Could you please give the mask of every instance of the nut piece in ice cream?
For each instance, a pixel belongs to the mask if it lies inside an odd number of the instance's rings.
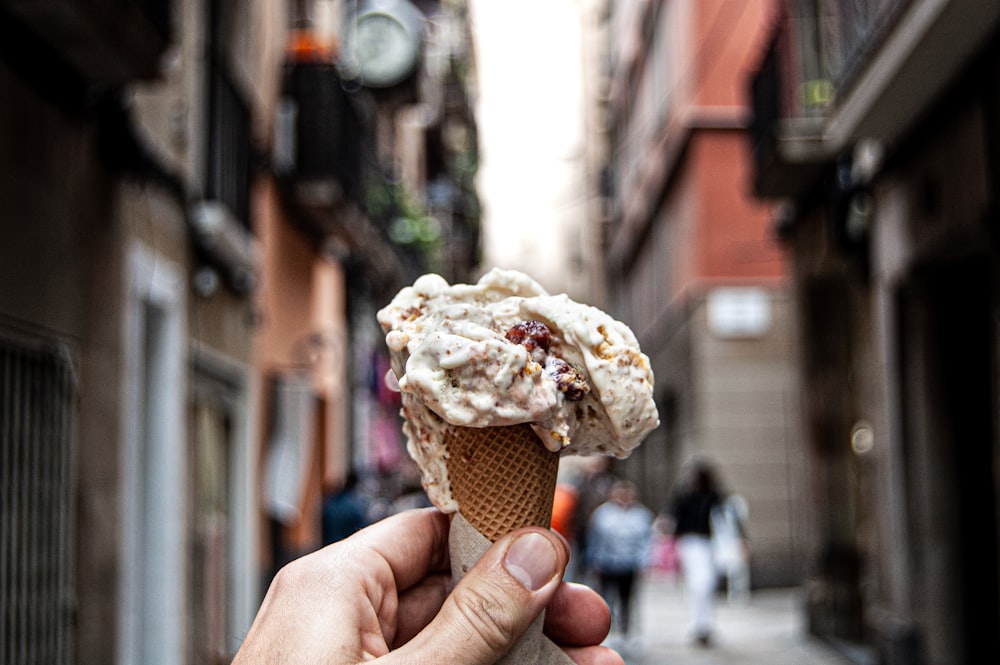
[[[653,398],[653,374],[630,328],[599,310],[573,301],[566,295],[549,295],[537,282],[520,272],[494,269],[474,284],[448,284],[440,275],[425,275],[398,293],[391,303],[378,312],[402,396],[408,450],[421,468],[428,496],[439,509],[451,513],[459,508],[449,481],[445,440],[450,427],[479,428],[529,424],[548,451],[567,454],[600,454],[626,457],[659,422]]]

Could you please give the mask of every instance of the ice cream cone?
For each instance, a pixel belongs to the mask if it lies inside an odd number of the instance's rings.
[[[408,450],[419,465],[427,496],[439,510],[453,515],[449,539],[453,580],[457,583],[498,538],[523,526],[550,527],[560,454],[547,449],[546,444],[571,455],[611,455],[624,459],[659,423],[653,392],[653,376],[648,357],[642,353],[634,333],[623,323],[595,308],[572,301],[566,294],[553,296],[527,275],[516,271],[493,269],[473,285],[448,283],[442,276],[428,273],[400,291],[376,316],[384,332],[402,399]],[[511,665],[548,665],[572,663],[563,651],[543,636],[541,618],[500,663]],[[474,424],[478,427],[455,426],[450,423]],[[527,424],[494,426],[502,422]]]
[[[480,428],[451,427],[445,437],[448,472],[452,493],[460,508],[452,523],[450,541],[453,574],[457,580],[464,575],[491,543],[510,531],[523,526],[550,526],[559,456],[545,448],[529,425]],[[544,615],[540,617],[497,665],[573,665],[568,656],[542,634]]]
[[[559,456],[545,448],[530,426],[522,425],[480,428],[451,427],[446,435],[447,464],[452,493],[464,518],[478,531],[492,542],[514,529],[525,526],[550,526],[554,493],[557,477]]]

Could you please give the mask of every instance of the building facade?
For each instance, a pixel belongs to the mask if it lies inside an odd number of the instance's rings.
[[[795,337],[784,257],[770,227],[770,207],[752,197],[747,141],[749,115],[741,81],[761,50],[769,16],[769,2],[662,1],[610,3],[611,67],[608,113],[612,139],[607,180],[610,186],[607,261],[611,302],[616,314],[632,327],[653,364],[661,425],[621,468],[641,483],[647,503],[661,510],[688,462],[699,456],[715,462],[726,490],[743,495],[749,507],[749,533],[752,544],[752,576],[755,585],[789,584],[799,581],[799,485],[795,471],[799,451],[794,359],[788,353]]]
[[[998,195],[1000,180],[1000,68],[1000,7],[995,3],[917,0],[897,0],[875,3],[777,2],[773,31],[747,93],[753,104],[753,176],[757,195],[776,204],[775,222],[791,254],[795,316],[798,321],[807,495],[807,609],[810,629],[876,664],[993,662],[1000,658],[1000,588],[998,570],[998,341]]]
[[[365,481],[364,491],[377,502],[389,502],[401,489],[409,461],[402,438],[398,396],[383,386],[389,358],[374,312],[424,271],[436,271],[451,280],[466,279],[478,255],[478,203],[474,186],[477,143],[471,96],[475,73],[463,3],[398,1],[362,4],[321,1],[297,3],[292,9],[291,29],[280,64],[281,84],[273,109],[276,120],[270,154],[274,178],[263,193],[271,213],[260,217],[265,266],[260,298],[257,361],[261,385],[268,387],[260,405],[264,521],[270,570],[321,545],[320,514],[324,496],[342,486],[348,473],[355,472]],[[391,21],[399,35],[378,42],[379,29],[365,27],[367,22]],[[409,55],[398,62],[378,60],[379,48]]]
[[[375,378],[381,346],[373,309],[425,267],[460,275],[476,254],[478,212],[471,180],[475,170],[475,127],[469,112],[467,52],[461,3],[395,3],[388,15],[399,21],[412,56],[401,70],[361,37],[367,3],[218,0],[3,0],[0,4],[0,401],[0,651],[1,662],[191,664],[229,662],[247,631],[273,568],[287,558],[320,545],[318,509],[323,492],[353,467],[373,468],[400,458],[399,420]],[[368,420],[372,404],[386,406],[381,430]]]
[[[0,326],[3,349],[3,509],[4,553],[2,661],[211,663],[233,651],[257,604],[255,495],[252,413],[256,390],[251,351],[252,290],[259,268],[248,205],[252,167],[249,154],[263,60],[250,56],[246,14],[263,8],[261,3],[226,3],[89,1],[41,3],[4,2],[0,9],[5,48],[0,62],[3,226]]]

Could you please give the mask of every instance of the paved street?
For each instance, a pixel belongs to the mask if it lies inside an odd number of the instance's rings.
[[[730,607],[722,599],[717,608],[717,633],[714,645],[710,648],[694,647],[687,632],[688,616],[681,588],[674,582],[660,578],[647,579],[639,595],[636,620],[640,633],[639,639],[625,645],[613,635],[608,642],[623,655],[628,665],[729,665],[846,665],[847,661],[823,643],[808,636],[804,630],[797,589],[756,591],[747,605]]]

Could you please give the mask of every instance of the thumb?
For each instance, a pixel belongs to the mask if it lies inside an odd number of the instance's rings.
[[[553,532],[537,527],[526,527],[501,538],[489,548],[449,595],[435,619],[415,638],[395,653],[405,662],[474,665],[493,665],[512,647],[544,609],[559,586],[569,555],[565,542]]]

